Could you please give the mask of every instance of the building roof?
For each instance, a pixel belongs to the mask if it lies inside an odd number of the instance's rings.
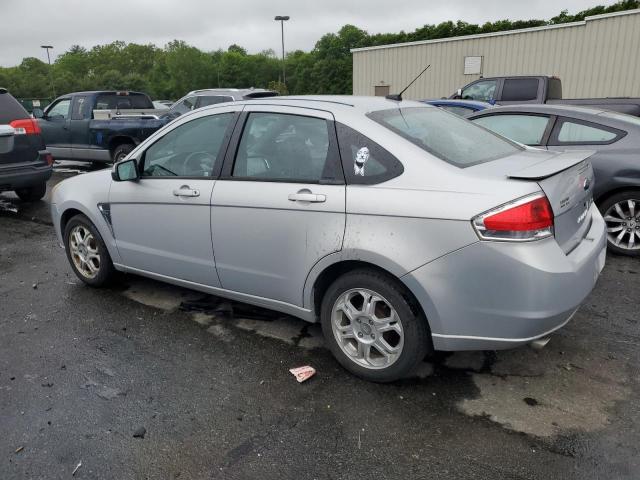
[[[555,29],[568,28],[586,25],[587,22],[597,20],[619,16],[640,14],[640,9],[628,10],[597,15],[586,17],[583,21],[579,21],[566,23],[519,29],[462,36],[400,43],[357,48],[349,50],[351,53],[392,48],[412,46],[427,44],[441,43],[465,40],[476,39],[541,31]]]

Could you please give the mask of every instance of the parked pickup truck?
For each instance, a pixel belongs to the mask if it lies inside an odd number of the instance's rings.
[[[125,157],[139,143],[168,122],[168,118],[160,118],[161,114],[166,111],[154,109],[152,101],[146,94],[137,92],[94,91],[67,94],[57,98],[43,111],[35,108],[32,115],[37,119],[47,148],[56,160],[62,159],[101,162],[115,162]]]
[[[562,98],[562,86],[560,78],[548,76],[502,76],[481,78],[457,90],[450,98],[473,100],[495,103],[502,105],[530,103],[536,103],[576,105],[615,111],[640,117],[640,98],[620,97],[566,99]]]

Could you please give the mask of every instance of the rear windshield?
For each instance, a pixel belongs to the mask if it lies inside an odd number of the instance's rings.
[[[133,93],[124,95],[123,94],[109,93],[107,94],[98,94],[96,102],[95,110],[124,109],[154,109],[153,104],[147,96],[143,94],[137,94]]]
[[[0,124],[8,124],[17,119],[22,119],[29,118],[29,115],[25,109],[21,106],[19,102],[12,97],[9,93],[0,93]]]
[[[434,107],[411,107],[376,111],[368,114],[367,116],[428,152],[446,162],[462,168],[486,162],[507,156],[522,150],[519,146],[466,120],[455,115]]]

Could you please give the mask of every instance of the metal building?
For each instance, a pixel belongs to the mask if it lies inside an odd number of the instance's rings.
[[[426,65],[431,64],[431,68],[403,95],[408,99],[437,98],[450,95],[459,88],[481,77],[528,74],[555,75],[562,79],[564,98],[620,96],[640,96],[640,9],[587,17],[584,21],[563,24],[484,34],[353,49],[353,94],[358,95],[384,95],[397,92],[406,86]]]

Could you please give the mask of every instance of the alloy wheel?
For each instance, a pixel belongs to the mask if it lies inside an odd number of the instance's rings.
[[[396,362],[401,355],[404,343],[404,331],[399,316],[393,307],[383,296],[369,289],[360,288],[349,290],[339,296],[334,305],[332,311],[331,325],[334,336],[338,344],[347,357],[360,366],[370,369],[379,369],[386,368]]]
[[[100,269],[101,259],[96,239],[87,227],[83,225],[77,225],[70,232],[68,242],[72,260],[77,270],[85,277],[89,279],[94,279],[98,274]]]
[[[607,233],[609,242],[622,249],[629,250],[636,250],[640,249],[640,199],[627,199],[614,204],[606,211],[604,217],[607,227]]]

